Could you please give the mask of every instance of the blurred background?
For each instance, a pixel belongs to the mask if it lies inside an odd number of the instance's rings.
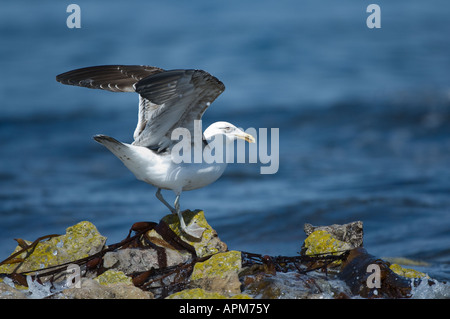
[[[362,220],[364,224],[366,250],[373,255],[403,257],[427,262],[419,269],[438,279],[450,280],[450,3],[445,0],[435,0],[432,5],[423,0],[375,1],[381,8],[381,29],[369,29],[366,24],[368,1],[334,0],[238,1],[129,1],[123,2],[76,0],[81,9],[81,29],[69,29],[66,25],[68,1],[23,0],[2,3],[0,13],[0,258],[5,259],[16,246],[14,238],[34,239],[47,234],[64,233],[66,228],[82,220],[92,221],[111,244],[123,240],[134,221],[157,221],[169,212],[155,197],[156,189],[135,179],[119,160],[91,138],[96,133],[106,134],[130,143],[137,119],[137,94],[115,93],[61,85],[54,80],[57,74],[80,67],[109,64],[146,64],[168,69],[185,68],[205,69],[225,83],[226,90],[204,114],[204,127],[217,120],[225,120],[244,128],[280,128],[279,171],[273,175],[260,175],[260,164],[231,164],[222,178],[208,187],[181,194],[181,209],[204,209],[209,222],[231,249],[274,255],[296,255],[305,237],[303,224],[326,225]],[[171,202],[175,196],[166,190],[163,195]]]

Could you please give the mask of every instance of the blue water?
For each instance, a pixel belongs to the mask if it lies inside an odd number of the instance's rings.
[[[54,81],[57,74],[79,67],[107,64],[148,64],[168,69],[197,68],[206,70],[225,82],[226,90],[204,115],[204,126],[218,120],[226,120],[244,128],[280,128],[279,171],[273,175],[260,175],[260,164],[231,164],[222,178],[208,187],[181,194],[182,209],[204,209],[208,220],[231,249],[278,255],[296,255],[304,238],[303,224],[325,225],[360,220],[364,222],[365,246],[371,254],[379,256],[402,256],[430,263],[423,270],[438,279],[450,280],[450,12],[450,4],[445,0],[435,0],[432,5],[422,0],[377,1],[381,8],[382,29],[368,29],[366,23],[368,2],[344,0],[238,1],[137,1],[121,2],[76,0],[81,9],[81,29],[69,29],[66,25],[68,1],[29,1],[4,2],[0,9],[0,222],[0,259],[5,258],[16,245],[12,238],[32,239],[51,233],[64,233],[65,228],[81,220],[91,220],[112,244],[123,239],[134,222],[146,220],[157,221],[169,211],[154,197],[155,189],[137,180],[113,155],[92,140],[94,134],[102,133],[130,143],[137,118],[137,96],[64,86]],[[171,201],[174,195],[165,191],[166,198]]]

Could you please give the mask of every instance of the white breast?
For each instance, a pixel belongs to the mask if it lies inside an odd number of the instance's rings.
[[[204,163],[185,163],[175,164],[171,159],[170,155],[164,156],[157,155],[152,151],[147,148],[132,145],[128,145],[129,147],[127,156],[123,156],[119,157],[128,169],[140,180],[160,188],[172,190],[178,193],[182,191],[186,191],[200,188],[208,185],[216,181],[223,173],[227,165],[226,163],[214,163],[210,164]]]

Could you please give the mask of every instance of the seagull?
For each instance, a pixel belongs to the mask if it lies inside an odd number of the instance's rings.
[[[180,208],[180,196],[182,192],[202,188],[216,181],[223,173],[227,165],[227,160],[208,163],[204,161],[191,163],[173,161],[171,152],[178,141],[172,139],[172,132],[179,127],[189,130],[191,138],[195,133],[195,121],[199,121],[208,107],[225,89],[224,84],[215,77],[203,70],[187,69],[165,70],[157,67],[138,65],[103,65],[72,70],[56,76],[56,80],[63,84],[117,92],[135,92],[139,94],[138,122],[133,135],[134,141],[130,144],[119,141],[111,137],[99,134],[92,137],[110,151],[140,180],[157,187],[156,197],[174,214],[179,218],[181,229],[184,233],[197,239],[201,238],[205,229],[193,224],[186,226]],[[225,140],[225,145],[233,143],[235,139],[243,139],[250,143],[255,143],[255,138],[239,129],[231,123],[220,121],[212,124],[204,131],[201,144],[190,141],[194,148],[201,148],[202,152],[211,147],[207,141],[219,137]],[[165,200],[161,193],[162,189],[173,191],[176,196],[173,207]]]

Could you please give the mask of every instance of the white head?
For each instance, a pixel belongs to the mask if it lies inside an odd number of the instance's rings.
[[[226,142],[227,144],[232,142],[236,139],[242,139],[250,143],[255,143],[255,138],[251,135],[244,132],[232,124],[224,121],[220,121],[212,124],[204,131],[204,136],[208,141],[212,137],[216,135],[222,135],[226,137]]]

